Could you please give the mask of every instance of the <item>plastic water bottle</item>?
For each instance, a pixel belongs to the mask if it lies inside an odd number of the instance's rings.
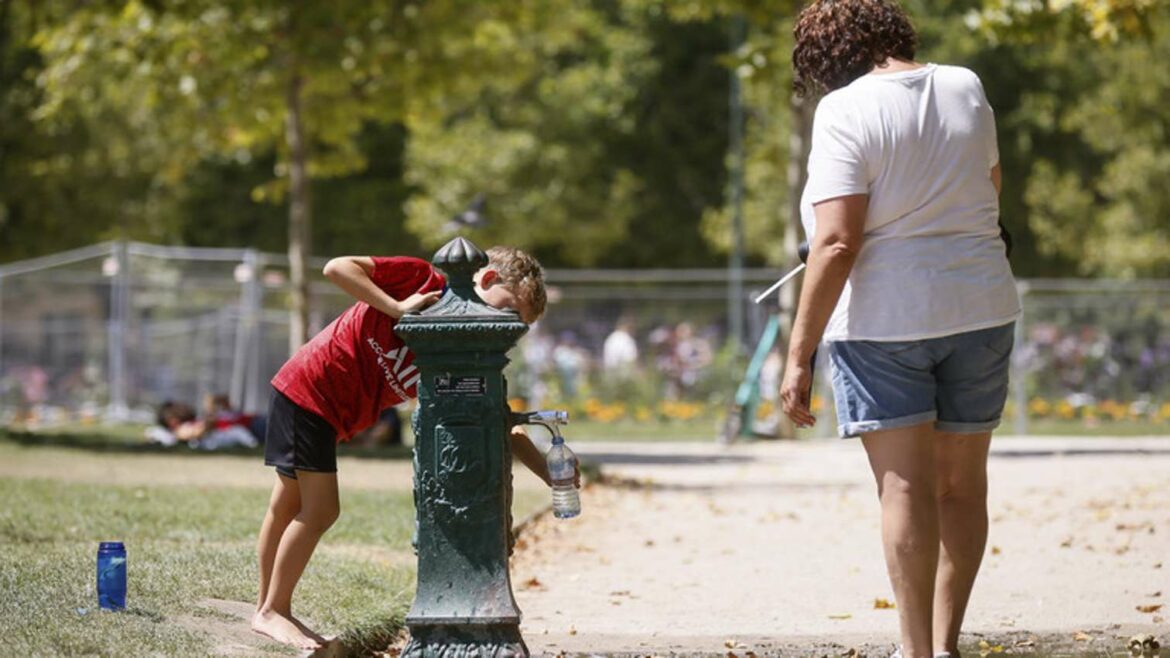
[[[121,610],[126,606],[127,577],[126,560],[126,551],[122,542],[101,542],[97,554],[97,590],[100,609]]]
[[[555,435],[551,446],[546,456],[549,475],[552,483],[552,496],[554,517],[562,519],[572,518],[579,515],[581,511],[579,495],[576,486],[576,477],[578,460],[572,450],[565,445],[563,437]]]

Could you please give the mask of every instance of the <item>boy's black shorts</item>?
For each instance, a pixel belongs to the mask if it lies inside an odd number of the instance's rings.
[[[300,407],[281,392],[274,389],[269,410],[265,444],[265,465],[274,466],[279,474],[295,479],[297,470],[330,473],[337,472],[336,453],[336,431],[328,422],[319,416]]]

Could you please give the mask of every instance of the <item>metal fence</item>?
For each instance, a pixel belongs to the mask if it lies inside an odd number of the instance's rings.
[[[132,242],[110,242],[0,267],[0,423],[69,421],[81,418],[150,419],[157,404],[169,399],[195,404],[208,394],[225,393],[244,411],[262,411],[268,402],[268,381],[288,356],[288,270],[285,256],[248,250],[165,247]],[[509,375],[514,395],[537,404],[676,401],[702,404],[695,413],[719,413],[742,376],[747,356],[771,312],[750,302],[750,295],[764,288],[778,272],[753,268],[744,273],[746,297],[737,303],[745,323],[743,340],[729,341],[729,288],[726,270],[549,270],[550,309],[513,352]],[[1026,313],[1018,328],[1009,414],[1014,431],[1027,434],[1030,419],[1043,417],[1138,416],[1170,412],[1170,281],[1033,280],[1020,283]],[[319,330],[352,301],[317,274],[311,288],[312,330]],[[619,324],[627,328],[632,340],[606,342]],[[827,398],[822,369],[819,390]]]

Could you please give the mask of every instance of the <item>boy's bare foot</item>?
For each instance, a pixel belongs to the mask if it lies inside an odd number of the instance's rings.
[[[328,643],[328,640],[323,636],[317,633],[312,630],[300,620],[294,616],[290,615],[287,618],[305,634],[318,642],[322,646]]]
[[[274,611],[258,611],[252,619],[252,630],[284,644],[307,650],[319,648],[323,642],[318,635],[316,639],[306,632],[308,629],[303,630],[301,625]]]

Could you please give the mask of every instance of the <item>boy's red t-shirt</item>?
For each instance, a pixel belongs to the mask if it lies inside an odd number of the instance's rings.
[[[272,379],[272,385],[299,406],[322,417],[336,429],[339,441],[347,440],[355,433],[372,425],[384,409],[417,396],[417,384],[421,374],[413,364],[414,356],[394,332],[397,321],[363,302],[357,302],[297,351]],[[446,278],[428,262],[414,257],[373,257],[374,267],[371,278],[375,285],[397,300],[403,300],[415,293],[442,290],[446,283]]]

